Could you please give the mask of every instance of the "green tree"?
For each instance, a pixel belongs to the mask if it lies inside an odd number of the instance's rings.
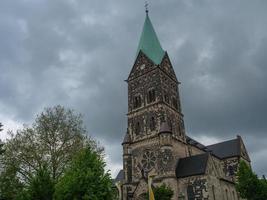
[[[15,200],[19,199],[20,196],[22,191],[23,191],[24,186],[21,182],[17,176],[17,170],[18,170],[16,166],[12,165],[13,166],[9,166],[2,171],[0,177],[0,199],[7,200]]]
[[[0,155],[4,153],[4,149],[3,148],[4,144],[1,140],[0,138]],[[2,128],[3,126],[1,122],[0,123],[0,133],[3,129]]]
[[[108,200],[113,199],[113,191],[111,178],[109,173],[105,172],[105,163],[102,156],[89,146],[80,151],[74,158],[71,163],[71,164],[64,175],[59,181],[56,185],[55,190],[55,194],[54,196],[56,200],[71,200],[75,199],[80,200],[97,200],[99,199],[104,200]]]
[[[242,198],[244,198],[248,200],[266,200],[267,198],[267,185],[266,180],[262,179],[263,180],[258,179],[257,175],[254,173],[253,172],[249,166],[243,161],[241,161],[237,175],[237,182],[236,186],[237,190]]]
[[[47,165],[44,165],[43,167],[38,170],[36,174],[30,181],[30,183],[28,187],[27,188],[27,195],[28,199],[41,200],[53,200],[54,186],[53,180],[52,180],[50,171],[48,169]]]
[[[172,189],[169,187],[165,185],[167,184],[163,184],[160,186],[156,187],[153,189],[155,200],[171,200],[174,194]],[[149,196],[147,192],[146,197],[148,200],[149,198]]]
[[[44,172],[43,166],[46,166],[53,183],[56,183],[59,178],[64,174],[65,170],[69,165],[74,155],[81,150],[85,146],[90,145],[100,156],[102,152],[102,148],[99,148],[96,142],[86,136],[86,132],[81,115],[75,113],[73,110],[67,109],[61,106],[56,106],[51,108],[46,108],[36,119],[32,126],[26,126],[15,133],[9,131],[10,137],[5,143],[5,151],[1,156],[1,160],[2,172],[0,178],[0,195],[6,199],[12,200],[19,196],[22,198],[28,192],[33,192],[32,188],[38,190],[38,188],[30,184],[36,183],[46,185],[46,178],[41,176]]]
[[[22,130],[18,130],[16,134],[10,132],[11,139],[8,140],[5,145],[6,149],[4,156],[6,160],[4,164],[9,165],[13,163],[19,166],[18,172],[24,182],[28,182],[30,179],[32,174],[34,174],[45,164],[47,164],[53,180],[57,180],[64,171],[64,169],[70,161],[73,155],[83,147],[85,140],[85,133],[86,133],[81,116],[74,113],[74,111],[66,109],[60,106],[50,108],[46,108],[36,119],[31,128],[26,126]]]

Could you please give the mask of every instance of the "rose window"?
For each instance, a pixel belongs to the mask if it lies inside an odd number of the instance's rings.
[[[144,153],[141,161],[142,166],[145,172],[146,171],[150,171],[154,166],[155,168],[156,162],[156,158],[155,153],[151,151],[148,151]]]

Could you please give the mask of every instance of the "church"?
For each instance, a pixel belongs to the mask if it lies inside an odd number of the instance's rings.
[[[235,189],[236,173],[241,159],[250,164],[250,159],[240,135],[234,139],[207,146],[202,144],[190,137],[186,135],[179,93],[179,82],[167,52],[163,50],[152,24],[147,10],[142,33],[139,43],[136,58],[127,80],[128,88],[128,127],[122,144],[123,148],[123,170],[120,171],[115,180],[119,184],[120,196],[121,200],[143,200],[148,190],[148,176],[154,175],[152,185],[154,187],[165,184],[173,190],[174,194],[173,199],[198,200],[236,200],[240,199]]]

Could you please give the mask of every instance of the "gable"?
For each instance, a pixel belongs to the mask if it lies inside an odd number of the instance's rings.
[[[163,71],[169,76],[177,82],[178,82],[176,75],[170,60],[168,55],[166,51],[165,54],[159,66],[162,71]]]
[[[133,66],[131,71],[127,80],[129,81],[146,73],[156,68],[158,66],[154,65],[154,64],[152,60],[151,60],[140,50],[138,55]]]
[[[250,162],[250,159],[245,146],[243,141],[241,137],[239,136],[237,136],[239,140],[240,154],[240,156],[244,158],[246,160]]]
[[[212,175],[218,177],[222,174],[220,161],[215,158],[216,157],[210,156],[209,160],[208,158],[207,167],[207,174]]]

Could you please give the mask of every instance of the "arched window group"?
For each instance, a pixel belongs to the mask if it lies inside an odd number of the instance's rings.
[[[165,92],[164,95],[164,99],[163,97],[164,102],[170,105],[176,109],[178,109],[178,102],[176,97],[172,96],[169,95],[168,92]]]
[[[138,135],[142,134],[144,130],[143,129],[143,123],[146,123],[148,130],[153,131],[157,130],[156,129],[157,121],[156,123],[156,118],[155,116],[151,116],[147,118],[146,122],[142,122],[142,120],[139,120],[141,119],[135,121],[132,126],[134,128],[132,129],[134,134],[137,135]]]

